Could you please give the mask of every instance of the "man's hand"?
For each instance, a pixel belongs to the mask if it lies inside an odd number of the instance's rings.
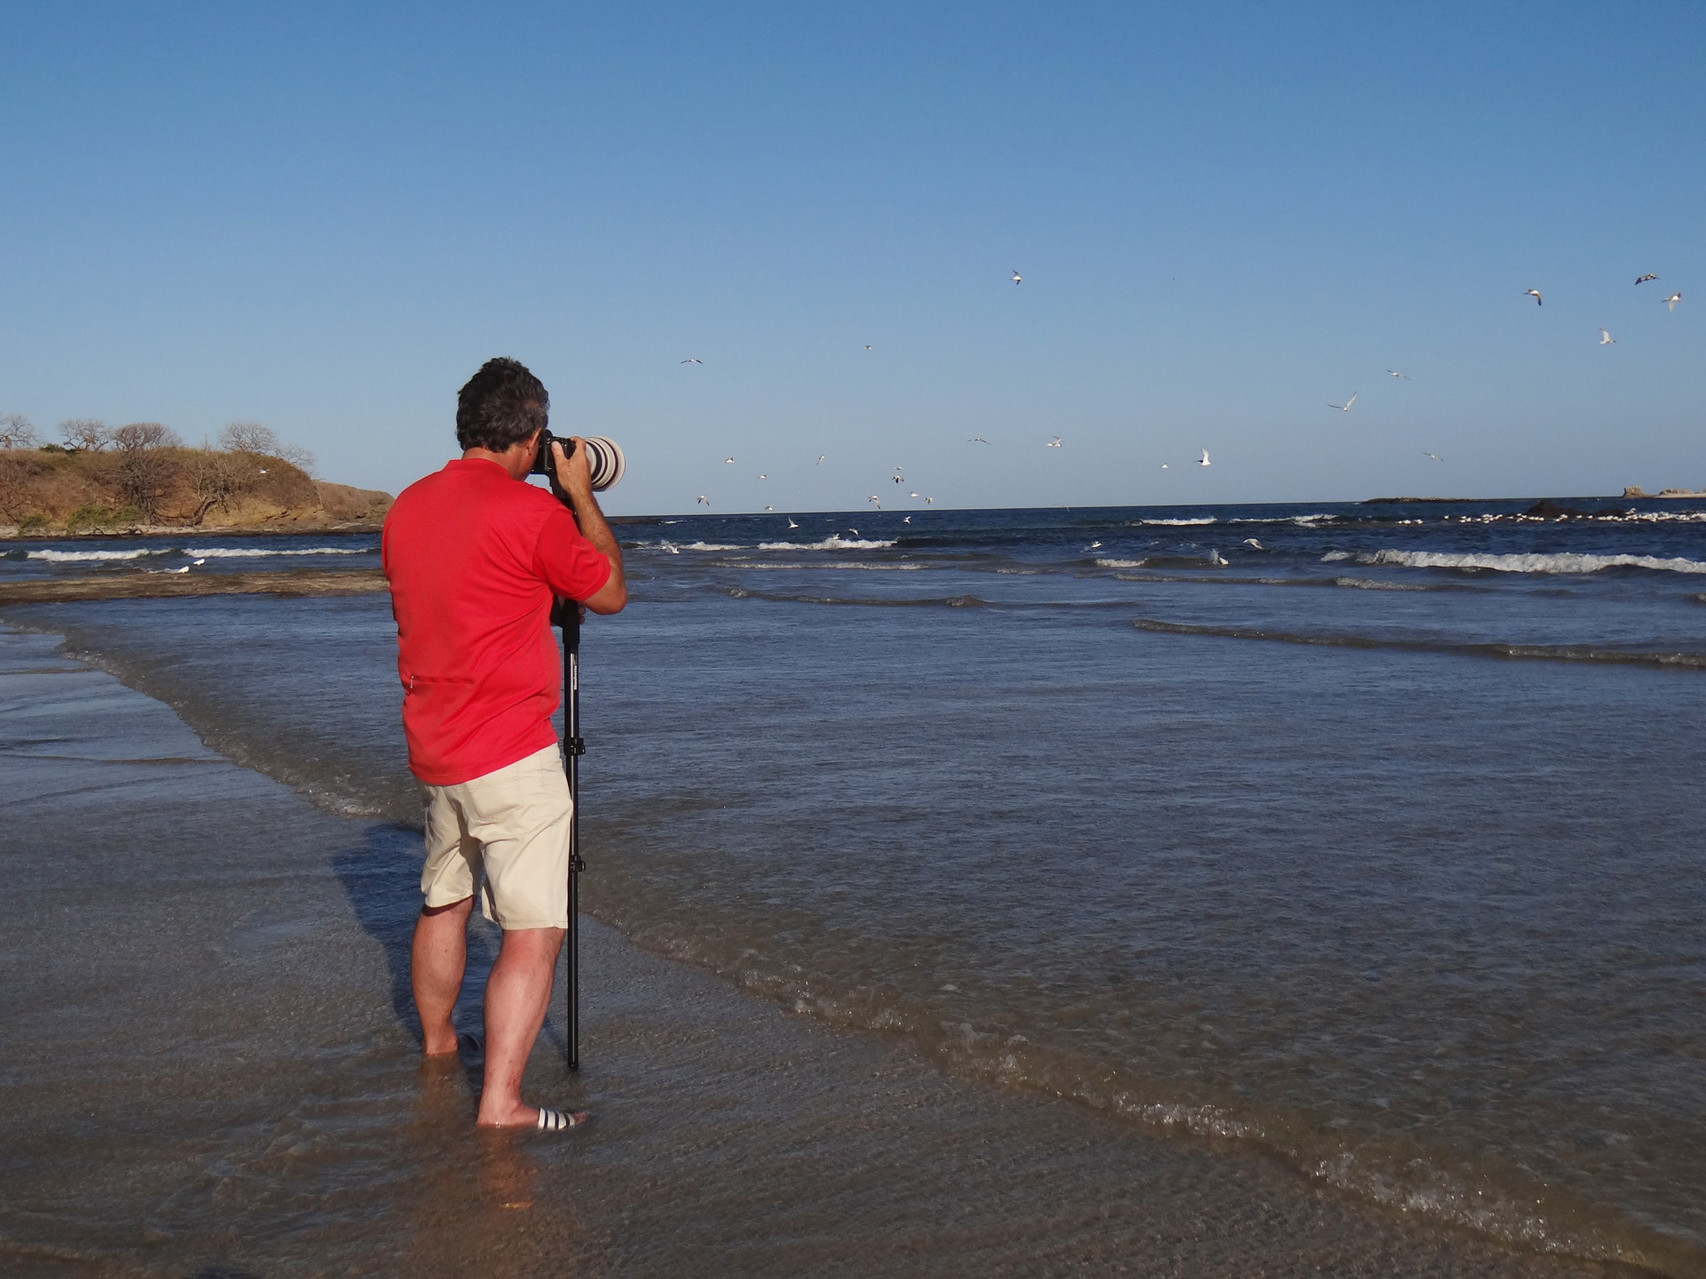
[[[610,563],[612,571],[609,579],[600,590],[583,602],[585,607],[598,614],[614,614],[625,606],[627,598],[621,551],[602,514],[591,486],[590,472],[585,450],[580,437],[571,437],[574,447],[572,454],[566,454],[557,439],[552,439],[554,488],[567,498],[581,533]]]
[[[590,498],[592,492],[586,452],[579,437],[570,437],[574,447],[572,455],[566,455],[560,441],[553,437],[550,447],[553,455],[553,481],[578,505],[581,498]]]

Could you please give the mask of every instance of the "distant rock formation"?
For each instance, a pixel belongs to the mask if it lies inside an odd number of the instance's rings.
[[[1646,499],[1650,498],[1665,499],[1699,499],[1706,498],[1706,490],[1693,490],[1677,488],[1666,488],[1655,494],[1648,494],[1638,485],[1625,487],[1622,496],[1627,499]]]

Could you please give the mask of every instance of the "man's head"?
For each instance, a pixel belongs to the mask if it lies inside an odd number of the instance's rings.
[[[549,397],[543,385],[522,363],[502,356],[488,360],[459,391],[456,425],[458,445],[465,450],[480,447],[501,454],[548,424]]]

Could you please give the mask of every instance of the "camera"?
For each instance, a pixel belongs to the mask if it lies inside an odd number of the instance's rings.
[[[625,473],[625,457],[620,447],[607,437],[592,436],[582,438],[581,443],[585,448],[592,490],[602,492],[619,483]],[[572,456],[576,445],[570,437],[554,436],[548,429],[541,432],[539,446],[530,474],[552,476],[553,460],[551,445],[554,439],[562,444],[566,456]]]

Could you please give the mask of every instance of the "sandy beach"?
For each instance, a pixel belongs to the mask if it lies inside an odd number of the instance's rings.
[[[532,1096],[591,1107],[594,1127],[567,1139],[481,1135],[472,1128],[471,1063],[421,1068],[406,993],[406,939],[415,908],[416,837],[389,825],[327,815],[287,788],[211,753],[167,708],[58,653],[53,638],[3,634],[6,856],[19,900],[0,952],[4,1017],[0,1255],[17,1275],[618,1274],[972,1274],[1609,1276],[1622,1268],[1514,1253],[1481,1238],[1388,1213],[1314,1187],[1244,1147],[1157,1139],[1072,1103],[944,1076],[898,1038],[833,1030],[641,950],[596,923],[586,928],[582,1074],[566,1074],[555,1015],[529,1069]]]

